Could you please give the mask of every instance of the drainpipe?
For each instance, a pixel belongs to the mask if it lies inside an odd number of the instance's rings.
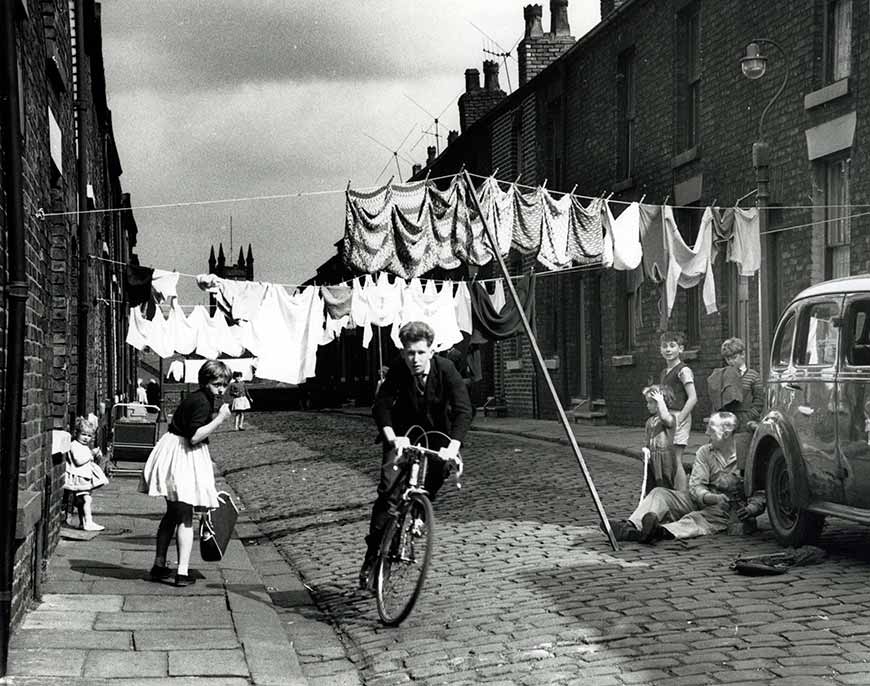
[[[6,288],[7,326],[5,392],[0,441],[0,677],[7,673],[9,639],[11,630],[15,540],[17,515],[24,360],[25,314],[28,291],[25,263],[25,238],[23,206],[21,125],[19,110],[17,39],[14,3],[3,1],[0,17],[0,44],[2,48],[0,74],[4,91],[2,99],[4,166],[6,170],[4,189],[6,194],[8,282]]]
[[[79,262],[78,287],[77,382],[77,416],[87,416],[88,319],[90,306],[88,300],[88,257],[89,235],[88,228],[89,216],[83,212],[87,209],[88,138],[86,130],[87,114],[88,109],[84,98],[85,74],[85,35],[84,4],[83,0],[75,0],[76,38],[76,56],[78,77],[76,107],[78,118],[77,140],[78,144],[77,172],[78,182],[78,238]]]

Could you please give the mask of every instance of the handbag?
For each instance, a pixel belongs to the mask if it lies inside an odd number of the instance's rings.
[[[219,506],[207,512],[201,517],[200,526],[200,553],[202,560],[212,562],[219,561],[223,558],[232,535],[238,516],[238,510],[229,493],[221,490],[218,494]]]

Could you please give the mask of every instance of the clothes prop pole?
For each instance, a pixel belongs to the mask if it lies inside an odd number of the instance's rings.
[[[609,523],[607,516],[592,479],[555,388],[532,330],[500,252],[499,246],[481,209],[475,188],[467,171],[463,171],[463,177],[475,209],[480,217],[481,222],[506,284],[510,296],[516,307],[524,329],[534,353],[536,360],[553,400],[568,439],[594,501],[599,516],[613,550],[617,552],[620,548]]]

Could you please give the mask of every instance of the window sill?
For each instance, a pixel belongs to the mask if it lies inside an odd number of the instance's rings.
[[[615,355],[611,357],[611,366],[616,367],[625,367],[634,366],[635,362],[633,354],[625,354],[623,355]]]
[[[681,361],[693,360],[697,360],[699,357],[699,349],[695,348],[688,350],[684,350],[680,357]]]
[[[671,163],[671,168],[675,169],[686,165],[701,158],[701,147],[700,144],[688,149],[672,158]]]
[[[505,369],[508,371],[518,371],[523,369],[523,359],[516,359],[514,360],[509,360],[505,361]]]
[[[614,193],[618,193],[632,188],[634,187],[636,183],[634,177],[628,177],[623,180],[617,183],[613,184],[611,189]]]
[[[804,109],[807,110],[820,106],[850,93],[850,77],[846,77],[830,84],[822,88],[807,94],[804,99]]]
[[[559,369],[560,361],[558,357],[553,357],[555,358],[544,359],[545,367],[549,370],[555,370]]]

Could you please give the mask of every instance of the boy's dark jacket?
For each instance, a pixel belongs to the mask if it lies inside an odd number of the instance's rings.
[[[372,413],[378,428],[391,425],[397,436],[403,436],[411,426],[419,425],[426,431],[432,430],[441,431],[456,440],[462,442],[471,424],[472,408],[466,385],[451,360],[436,355],[432,358],[423,399],[419,399],[415,391],[415,381],[407,364],[401,357],[392,363],[375,397]],[[429,447],[447,444],[435,440]],[[378,441],[384,439],[379,431]]]

